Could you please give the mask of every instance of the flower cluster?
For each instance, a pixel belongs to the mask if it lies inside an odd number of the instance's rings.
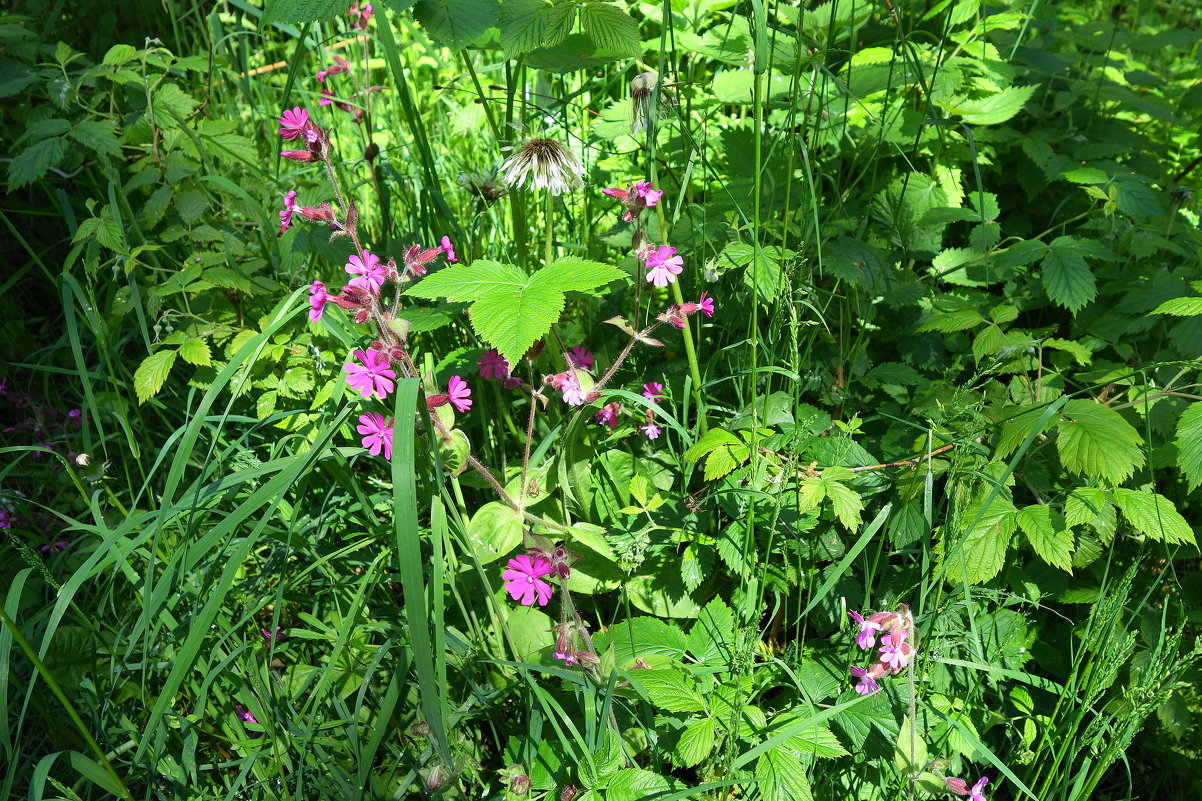
[[[855,688],[860,695],[869,695],[880,690],[878,680],[886,675],[899,673],[910,664],[913,654],[913,648],[907,640],[912,638],[913,620],[907,607],[901,604],[900,611],[879,611],[865,618],[855,611],[849,610],[848,614],[859,626],[855,642],[862,650],[869,651],[876,647],[876,639],[879,633],[881,637],[877,661],[867,668],[852,666],[849,672],[859,680]]]
[[[477,363],[480,375],[485,378],[500,381],[505,389],[514,389],[522,384],[522,380],[510,374],[510,366],[507,360],[495,349],[490,349],[481,356]]]
[[[607,426],[611,431],[619,427],[623,405],[618,402],[613,402],[604,406],[594,414],[594,420],[600,425]],[[655,423],[655,412],[653,408],[647,410],[642,424],[637,427],[650,440],[658,439],[663,429]],[[648,382],[643,384],[642,396],[653,403],[657,403],[664,399],[663,384],[658,382]]]
[[[298,106],[283,112],[279,119],[279,134],[284,140],[307,146],[304,150],[292,150],[280,152],[282,157],[301,162],[322,162],[327,159],[329,148],[329,141],[327,133],[312,121],[307,110]]]
[[[650,182],[640,180],[626,189],[612,188],[601,189],[602,193],[615,198],[621,201],[625,210],[622,216],[623,221],[630,222],[637,218],[645,208],[655,207],[663,195],[663,190],[653,189]]]

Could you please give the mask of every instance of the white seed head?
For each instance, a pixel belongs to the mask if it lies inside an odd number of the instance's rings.
[[[524,141],[504,163],[501,168],[502,177],[508,185],[521,189],[528,184],[535,189],[546,189],[555,195],[573,191],[582,187],[585,168],[579,156],[558,141],[547,138],[535,138]]]

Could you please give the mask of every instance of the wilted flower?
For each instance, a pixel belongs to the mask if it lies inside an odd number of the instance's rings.
[[[374,10],[371,3],[365,3],[361,5],[357,2],[353,2],[346,14],[354,18],[351,23],[351,27],[362,31],[366,31]]]
[[[541,579],[552,572],[550,561],[541,557],[533,558],[524,554],[510,559],[502,576],[506,591],[510,594],[511,598],[525,606],[532,606],[537,600],[538,606],[545,606],[550,600],[553,593],[551,584]]]
[[[503,164],[501,170],[504,181],[512,187],[523,188],[528,182],[533,189],[546,189],[556,196],[582,187],[586,170],[579,157],[571,150],[556,140],[547,138],[533,138],[523,142]]]
[[[509,362],[503,357],[499,353],[495,348],[484,353],[478,361],[479,373],[484,378],[501,380],[509,377]]]
[[[316,75],[319,82],[324,82],[327,77],[347,72],[350,66],[346,60],[334,54],[335,65],[326,69],[318,71]]]
[[[473,174],[463,173],[458,176],[456,183],[487,204],[494,202],[509,192],[506,187],[499,181],[495,172]]]
[[[617,402],[612,402],[603,407],[600,411],[596,412],[594,416],[595,421],[600,424],[608,426],[612,430],[616,428],[619,424],[618,413],[622,405]]]
[[[59,553],[66,549],[70,545],[70,541],[58,540],[39,546],[39,551],[45,554],[52,554]]]

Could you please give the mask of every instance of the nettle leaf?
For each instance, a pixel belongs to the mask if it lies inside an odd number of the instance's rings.
[[[1164,314],[1176,316],[1202,316],[1202,297],[1179,297],[1163,302],[1149,314]]]
[[[1030,85],[1003,89],[987,97],[978,100],[968,99],[958,99],[949,104],[947,109],[949,113],[960,115],[966,123],[981,125],[996,125],[1007,121],[1014,117],[1030,99],[1037,86]]]
[[[1041,261],[1043,269],[1042,278],[1045,291],[1051,300],[1075,313],[1095,298],[1097,292],[1095,279],[1084,257],[1091,251],[1077,238],[1070,236],[1060,236],[1051,242]]]
[[[713,719],[707,717],[696,721],[687,727],[681,735],[675,750],[677,764],[682,767],[692,767],[700,763],[710,756],[716,737],[716,727]]]
[[[1018,524],[1038,556],[1049,564],[1071,573],[1074,539],[1071,531],[1066,527],[1064,518],[1050,507],[1042,504],[1035,504],[1019,510],[1017,518]]]
[[[1062,462],[1070,471],[1118,484],[1126,480],[1144,463],[1143,440],[1137,431],[1118,412],[1095,401],[1086,399],[1075,399],[1066,403],[1061,413],[1061,421],[1058,427],[1057,446]]]
[[[546,0],[503,0],[500,7],[499,17],[501,45],[509,56],[516,56],[529,52],[542,46],[546,33],[549,16],[552,10],[552,4]]]
[[[1202,402],[1197,402],[1190,405],[1179,419],[1176,431],[1177,437],[1175,443],[1178,450],[1178,465],[1186,477],[1189,490],[1196,488],[1202,481]]]
[[[1123,488],[1117,488],[1112,492],[1116,504],[1132,527],[1152,540],[1174,544],[1188,543],[1196,544],[1193,530],[1171,501],[1161,495],[1148,491]]]
[[[600,2],[588,2],[581,8],[580,17],[584,31],[597,47],[633,57],[643,53],[643,46],[637,21],[626,11],[616,6]]]
[[[460,50],[470,44],[498,22],[500,11],[498,0],[418,0],[413,9],[414,17],[436,42],[454,51]]]
[[[147,357],[140,365],[135,372],[134,379],[134,387],[140,404],[145,402],[159,392],[165,382],[176,359],[178,353],[174,350],[161,350]]]
[[[406,294],[413,297],[471,302],[470,321],[475,332],[512,364],[516,363],[532,344],[547,333],[557,320],[565,302],[565,291],[589,291],[626,276],[619,269],[602,263],[572,258],[560,260],[528,276],[516,266],[479,259],[469,265],[453,266],[426,277]]]
[[[786,748],[778,747],[767,752],[758,759],[755,770],[760,797],[767,801],[812,801],[812,790],[799,755]]]
[[[1017,525],[1017,513],[1010,501],[996,497],[982,515],[980,506],[969,507],[961,516],[964,526],[971,526],[963,538],[953,545],[946,559],[948,581],[952,583],[982,584],[1000,573],[1005,564],[1005,554],[1012,535]]]
[[[342,0],[266,0],[261,23],[280,22],[307,23],[333,19],[346,10],[348,4]]]

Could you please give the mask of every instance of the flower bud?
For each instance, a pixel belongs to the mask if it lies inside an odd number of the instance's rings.
[[[417,721],[408,728],[408,735],[412,738],[417,739],[427,737],[431,734],[431,729],[428,723],[424,721]]]
[[[560,801],[572,801],[577,796],[578,791],[575,785],[567,785],[562,790],[560,796]]]
[[[527,794],[530,790],[532,785],[531,779],[526,774],[517,774],[510,779],[509,788],[514,795],[522,796]]]

